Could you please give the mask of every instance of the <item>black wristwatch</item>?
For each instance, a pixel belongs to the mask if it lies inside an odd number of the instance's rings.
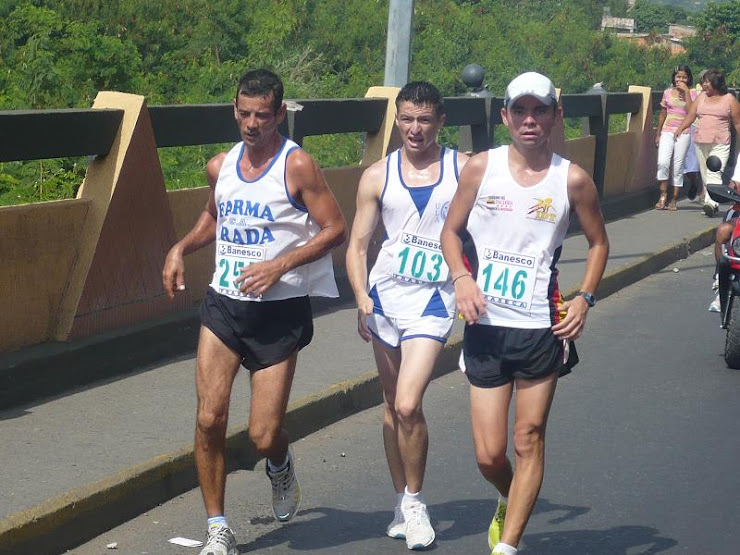
[[[577,293],[577,296],[581,296],[587,303],[589,307],[593,307],[595,304],[595,298],[593,294],[589,292],[584,292],[582,291]]]

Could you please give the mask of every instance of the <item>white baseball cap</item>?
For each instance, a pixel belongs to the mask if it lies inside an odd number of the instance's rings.
[[[549,106],[557,100],[555,88],[553,84],[549,78],[536,72],[526,72],[513,79],[509,84],[506,90],[504,102],[505,106],[509,106],[522,96],[532,96],[538,99],[542,103]]]

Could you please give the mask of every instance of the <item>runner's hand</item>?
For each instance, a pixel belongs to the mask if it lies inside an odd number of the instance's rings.
[[[358,304],[358,333],[365,342],[369,342],[372,337],[367,322],[369,317],[373,312],[374,304],[372,300],[368,295]]]
[[[551,327],[553,332],[558,338],[568,340],[574,340],[580,337],[584,331],[589,307],[586,301],[581,296],[577,296],[573,299],[565,302],[559,307],[559,311],[566,313],[565,317],[557,324]]]
[[[485,313],[486,301],[473,276],[468,274],[455,280],[454,284],[457,310],[468,325],[477,323],[480,317]]]
[[[183,257],[180,251],[173,247],[169,252],[166,258],[162,273],[162,280],[164,289],[167,295],[171,299],[173,300],[176,292],[185,290],[184,267]]]
[[[260,297],[268,291],[282,276],[286,271],[280,259],[274,259],[249,265],[242,269],[239,276],[234,280],[235,286],[237,286],[242,293],[255,297]]]

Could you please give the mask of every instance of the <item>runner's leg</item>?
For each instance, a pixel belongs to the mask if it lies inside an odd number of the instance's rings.
[[[398,433],[398,423],[395,409],[396,399],[396,390],[401,359],[401,349],[391,347],[381,342],[377,338],[373,338],[373,346],[376,363],[383,392],[384,404],[383,442],[393,485],[396,493],[402,494],[406,486],[406,480],[399,446]]]
[[[470,391],[471,413],[471,421],[474,445],[478,467],[483,477],[494,485],[502,496],[508,497],[513,474],[511,464],[506,455],[508,431],[508,413],[514,385],[510,383],[492,388],[483,388],[471,386]]]
[[[428,449],[428,430],[422,407],[422,400],[431,378],[434,364],[443,346],[442,342],[426,337],[417,337],[401,341],[402,358],[397,383],[395,403],[395,411],[398,422],[398,442],[408,489],[409,492],[418,492],[422,490]]]
[[[288,434],[283,425],[296,365],[297,357],[297,350],[285,360],[277,364],[251,373],[251,394],[250,413],[248,426],[250,438],[259,453],[267,458],[276,466],[281,465],[285,460],[289,444]]]
[[[232,385],[241,361],[241,357],[225,345],[207,327],[201,327],[196,363],[197,412],[194,449],[196,466],[207,515],[210,517],[224,514],[225,468],[225,438]]]
[[[545,446],[545,436],[547,421],[559,374],[555,372],[541,379],[530,380],[516,379],[515,419],[513,436],[515,452],[515,471],[511,486],[502,542],[516,547],[521,539],[525,527],[531,514],[541,486],[544,474]]]

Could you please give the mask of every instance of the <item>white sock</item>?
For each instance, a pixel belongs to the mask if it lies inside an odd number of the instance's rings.
[[[504,505],[508,505],[508,497],[506,497],[499,493],[499,500],[498,498],[499,503]]]
[[[207,520],[207,524],[209,528],[213,525],[223,525],[228,527],[228,525],[226,519],[224,515],[219,515],[217,516],[208,518]]]
[[[517,555],[518,550],[514,547],[510,546],[510,545],[500,542],[493,548],[493,553],[497,554],[508,555]]]
[[[401,507],[402,502],[404,497],[404,493],[396,493],[396,507]]]
[[[407,504],[413,502],[419,502],[424,503],[424,500],[421,491],[414,493],[409,492],[407,485],[403,495],[402,505]]]

